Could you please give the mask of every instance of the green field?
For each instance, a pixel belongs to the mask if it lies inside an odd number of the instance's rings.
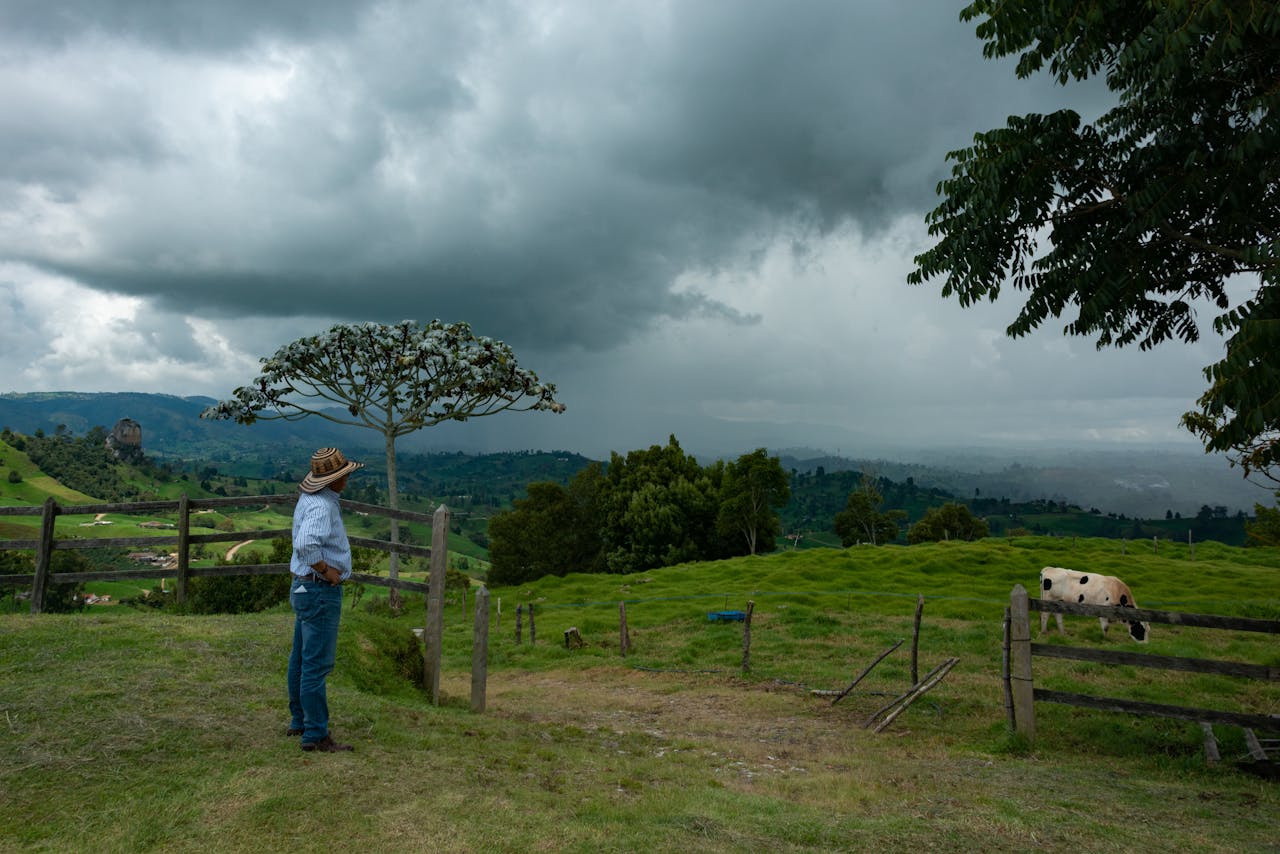
[[[1000,620],[1012,584],[1034,585],[1038,568],[1049,563],[1124,576],[1143,607],[1280,618],[1280,551],[1198,544],[1193,562],[1188,549],[1101,540],[1030,538],[925,546],[814,550],[660,569],[633,576],[572,576],[492,591],[487,711],[469,711],[472,626],[456,605],[445,612],[443,703],[433,707],[410,680],[417,654],[409,629],[424,622],[420,596],[397,618],[362,608],[344,614],[337,668],[329,684],[336,736],[357,745],[353,754],[315,757],[284,737],[283,672],[292,628],[287,608],[246,616],[186,617],[114,607],[76,615],[0,615],[0,849],[138,851],[529,851],[1100,850],[1269,851],[1280,836],[1280,789],[1236,765],[1245,750],[1240,729],[1218,726],[1224,762],[1207,766],[1196,724],[1037,704],[1038,740],[1029,747],[1007,733],[1000,686]],[[1274,683],[1036,659],[1037,685],[1190,706],[1264,713],[1280,712],[1280,688]],[[921,674],[950,656],[961,660],[945,681],[877,736],[862,721],[910,684],[907,642],[838,705],[812,691],[841,689],[885,648],[910,634],[917,593],[926,597],[920,644]],[[1280,665],[1274,636],[1155,625],[1146,652]],[[750,672],[742,671],[742,625],[707,621],[707,611],[742,607],[754,601]],[[1070,643],[1135,650],[1116,630],[1104,641],[1094,619],[1067,618]],[[515,605],[534,604],[538,642],[514,642]],[[618,611],[625,600],[633,652],[619,656]],[[561,636],[576,627],[588,646],[566,650]]]

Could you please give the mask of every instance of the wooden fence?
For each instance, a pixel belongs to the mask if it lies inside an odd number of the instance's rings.
[[[188,579],[195,577],[219,577],[287,573],[290,564],[245,564],[195,568],[190,566],[191,545],[291,537],[291,529],[191,534],[191,516],[194,511],[234,507],[279,505],[292,507],[297,494],[190,499],[185,493],[177,500],[61,506],[51,497],[40,507],[0,507],[0,516],[41,516],[40,537],[34,540],[0,539],[0,549],[35,550],[34,573],[0,575],[0,586],[31,586],[30,613],[41,614],[49,584],[175,577],[175,595],[178,602],[186,602]],[[432,525],[432,547],[349,536],[351,545],[430,559],[428,584],[361,573],[352,573],[351,581],[427,595],[424,639],[424,683],[433,703],[438,703],[448,534],[450,511],[443,504],[430,515],[342,499],[341,510]],[[81,516],[114,513],[169,513],[177,511],[176,535],[103,538],[55,538],[55,521],[58,516]],[[53,550],[130,547],[176,547],[177,566],[68,573],[50,572]],[[473,661],[472,706],[484,709],[484,661],[477,670]],[[483,627],[487,649],[487,593]],[[477,635],[481,619],[477,597]]]
[[[1251,632],[1280,633],[1280,621],[1173,612],[1136,608],[1090,605],[1031,599],[1022,584],[1012,589],[1007,621],[1005,667],[1006,704],[1016,731],[1032,741],[1035,736],[1034,701],[1043,701],[1117,712],[1179,719],[1206,724],[1218,723],[1270,730],[1280,729],[1280,716],[1242,713],[1168,705],[1034,688],[1032,669],[1032,656],[1155,668],[1274,681],[1280,680],[1280,667],[1236,662],[1154,655],[1135,652],[1032,643],[1030,611],[1104,617],[1116,621],[1138,621]]]

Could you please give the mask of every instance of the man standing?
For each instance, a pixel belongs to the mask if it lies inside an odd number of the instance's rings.
[[[351,751],[353,747],[335,742],[329,733],[326,678],[333,669],[342,603],[342,584],[352,573],[351,549],[340,514],[339,498],[351,473],[364,464],[347,460],[337,448],[321,448],[312,455],[310,473],[302,480],[293,518],[290,603],[295,614],[294,634],[287,675],[291,721],[286,735],[301,735],[301,750],[327,752]]]

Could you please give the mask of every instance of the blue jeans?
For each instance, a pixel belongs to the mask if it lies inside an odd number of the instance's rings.
[[[325,680],[334,667],[338,631],[342,605],[342,587],[314,581],[299,582],[296,578],[292,582],[290,602],[295,614],[295,628],[287,675],[291,728],[303,730],[302,740],[303,744],[319,742],[328,734],[328,709]],[[306,592],[296,592],[302,587]]]

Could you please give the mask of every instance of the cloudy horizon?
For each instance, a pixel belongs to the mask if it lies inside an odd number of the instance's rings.
[[[455,319],[513,345],[523,364],[558,386],[566,414],[512,416],[464,425],[478,444],[575,449],[594,457],[664,441],[669,433],[708,453],[804,445],[857,457],[862,449],[1032,443],[1199,447],[1177,422],[1204,389],[1202,371],[1223,349],[1201,312],[1201,342],[1098,352],[1090,340],[1062,336],[1064,319],[1015,341],[1003,333],[1018,311],[1017,294],[966,310],[940,296],[938,284],[906,285],[914,256],[931,245],[924,222],[951,151],[1012,115],[1075,106],[1089,119],[1112,104],[1099,84],[1061,88],[1044,76],[1018,81],[1009,62],[988,61],[957,3],[842,2],[490,2],[174,3],[20,1],[0,8],[0,147],[0,359],[9,391],[138,391],[223,398],[258,374],[258,358],[337,322]]]

